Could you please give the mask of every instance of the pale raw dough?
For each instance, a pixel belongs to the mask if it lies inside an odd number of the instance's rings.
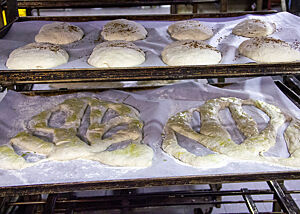
[[[217,64],[221,61],[222,57],[221,53],[215,48],[201,41],[191,40],[185,40],[181,41],[174,42],[165,47],[161,54],[163,62],[169,65],[173,66],[180,65],[206,65]]]
[[[35,37],[35,41],[41,43],[46,43],[57,44],[62,45],[72,43],[74,42],[82,39],[84,35],[84,32],[77,26],[64,22],[55,22],[53,23],[44,25],[40,30],[38,34]]]
[[[249,19],[243,21],[238,24],[233,28],[232,32],[237,35],[251,38],[254,37],[258,37],[267,36],[273,34],[276,29],[276,27],[274,23],[269,23],[271,22],[264,21],[257,19]]]
[[[42,161],[51,160],[65,161],[76,159],[86,159],[98,161],[104,164],[113,166],[136,167],[147,167],[152,164],[153,152],[150,147],[142,143],[142,134],[143,124],[139,117],[139,112],[131,106],[105,101],[99,100],[95,98],[84,97],[82,98],[75,98],[66,100],[52,109],[44,111],[33,117],[27,124],[28,131],[21,132],[10,140],[10,144],[16,146],[22,150],[45,155],[47,157]],[[11,147],[5,145],[0,147],[0,151],[5,151],[0,154],[0,168],[11,169],[21,169],[34,163],[27,163],[23,158],[16,154]],[[77,134],[79,128],[84,114],[89,107],[90,112],[89,117],[89,125],[86,131],[86,137],[88,144],[78,137]],[[66,116],[64,124],[57,128],[49,127],[48,121],[53,113],[59,111],[65,112]],[[112,150],[106,150],[113,144],[124,142],[129,140],[130,144],[124,148]],[[105,114],[110,109],[119,114],[103,124],[102,120]],[[112,135],[104,138],[104,134],[113,128],[124,124],[128,124],[125,128],[116,132]],[[52,138],[49,142],[33,135],[36,133],[51,134]],[[2,166],[2,162],[6,164]]]
[[[206,40],[212,37],[213,36],[213,32],[211,28],[207,26],[203,23],[199,21],[193,20],[189,20],[185,21],[179,21],[173,24],[168,27],[168,32],[171,36],[173,38],[177,40],[189,40],[187,39],[196,40]]]
[[[104,39],[109,41],[116,40],[134,41],[138,40],[145,39],[147,35],[147,32],[145,28],[140,24],[136,22],[127,20],[125,19],[118,19],[109,22],[105,24],[101,33]]]
[[[228,98],[218,98],[206,101],[202,106],[178,113],[169,119],[164,129],[165,136],[162,145],[164,151],[183,162],[190,165],[203,168],[220,167],[226,165],[230,159],[237,161],[238,160],[254,161],[265,162],[269,164],[276,165],[294,167],[300,167],[300,121],[285,114],[281,112],[281,110],[275,106],[261,101],[249,100],[243,100],[236,98],[230,97]],[[291,155],[289,158],[264,157],[263,153],[269,150],[276,142],[277,130],[288,120],[293,120],[285,132],[285,138],[288,144],[288,148]],[[247,137],[242,144],[236,144],[231,138],[228,132],[222,125],[218,115],[219,111],[228,107],[231,113],[233,118],[237,124],[238,129]],[[176,134],[174,133],[178,133],[186,137],[196,141],[217,154],[204,156],[197,156],[178,145]],[[253,105],[267,114],[270,119],[266,128],[259,133],[256,122],[243,110],[242,105]],[[200,133],[194,131],[190,124],[195,111],[200,112],[201,124]]]
[[[177,41],[170,44],[166,46],[162,52],[162,59],[166,64],[171,66],[186,65],[204,65],[217,64],[221,61],[222,57],[220,52],[215,48],[201,41],[191,40],[184,40],[182,41]]]
[[[14,152],[13,148],[7,145],[2,145],[4,146],[0,146],[0,169],[13,170],[15,170],[25,168],[30,166],[33,164],[25,162],[25,159],[18,155]]]
[[[294,49],[287,43],[281,40],[272,38],[270,37],[262,37],[258,38],[252,38],[241,43],[238,49],[239,49],[240,54],[241,54],[255,61],[263,63],[289,62],[300,60],[300,53],[298,50]]]
[[[10,53],[9,57],[5,65],[10,69],[45,69],[55,67],[62,64],[67,63],[69,57],[68,53],[59,46],[47,43],[32,43],[16,49]]]
[[[136,66],[142,64],[145,60],[145,54],[141,49],[131,42],[123,41],[110,41],[99,44],[95,47],[91,55],[88,60],[89,64],[95,67],[101,68],[110,67],[129,67]]]

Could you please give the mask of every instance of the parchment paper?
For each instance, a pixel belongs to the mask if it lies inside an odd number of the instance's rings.
[[[178,112],[193,107],[199,106],[206,100],[223,96],[227,97],[232,96],[244,99],[250,98],[262,100],[275,105],[292,115],[300,118],[300,113],[298,108],[278,89],[270,77],[263,77],[244,81],[222,89],[205,84],[194,82],[186,82],[163,87],[158,89],[131,93],[115,90],[109,90],[98,94],[92,93],[80,93],[48,97],[42,97],[38,96],[30,97],[25,96],[13,91],[9,91],[0,104],[0,144],[4,144],[8,143],[9,139],[24,129],[24,122],[40,112],[56,105],[68,98],[77,97],[90,96],[112,101],[121,102],[128,104],[136,108],[140,111],[141,118],[144,122],[144,143],[152,147],[155,153],[152,166],[144,169],[132,168],[111,167],[103,165],[98,162],[83,160],[77,160],[61,162],[55,161],[43,162],[35,166],[20,170],[0,170],[0,186],[22,185],[50,183],[85,181],[95,181],[119,179],[147,178],[177,176],[200,175],[208,175],[232,173],[246,173],[295,170],[290,168],[276,167],[269,165],[250,162],[232,162],[225,167],[213,169],[204,169],[191,167],[180,162],[165,153],[161,149],[161,136],[163,128],[168,118]],[[234,123],[228,111],[225,110],[220,113],[221,120],[224,126],[229,129],[233,139],[238,143],[243,140]],[[267,153],[270,155],[288,157],[285,141],[282,136],[284,125],[279,132],[277,138],[277,144]],[[260,129],[264,128],[269,120],[267,116],[253,108],[248,110],[259,125]],[[191,141],[184,139],[185,143],[184,147],[193,152],[199,155],[209,153],[210,151]],[[194,123],[200,119],[195,116]]]
[[[300,18],[287,12],[265,15],[247,15],[238,17],[222,18],[207,18],[197,19],[212,27],[215,35],[210,39],[207,42],[221,51],[223,58],[221,62],[223,64],[247,63],[253,61],[238,54],[237,49],[240,43],[248,38],[237,36],[232,34],[232,28],[237,24],[243,20],[251,18],[257,18],[275,23],[277,28],[276,32],[270,36],[281,39],[289,43],[296,48],[300,48],[299,44],[300,38],[300,30],[299,26]],[[103,41],[101,37],[99,41],[100,32],[103,26],[107,21],[93,21],[89,22],[84,22],[72,23],[84,29],[85,37],[80,41],[67,45],[61,45],[69,53],[70,57],[69,62],[63,65],[58,66],[57,68],[92,68],[87,64],[87,60],[95,46]],[[139,66],[165,66],[161,59],[160,53],[166,45],[174,41],[167,32],[168,26],[174,21],[137,21],[146,27],[148,34],[147,39],[133,42],[138,46],[144,50],[146,54],[146,62]],[[46,21],[29,21],[14,23],[7,35],[2,39],[0,39],[0,46],[1,50],[0,57],[0,70],[7,69],[5,65],[10,52],[17,48],[25,45],[34,41],[35,36],[43,25],[52,22]]]

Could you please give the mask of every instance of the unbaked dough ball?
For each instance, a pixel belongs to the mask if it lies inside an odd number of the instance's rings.
[[[91,55],[88,60],[89,64],[95,67],[101,68],[106,67],[129,67],[136,66],[143,63],[145,60],[145,53],[138,47],[134,44],[130,42],[124,41],[109,41],[100,44],[95,47]]]
[[[40,30],[38,34],[35,37],[35,41],[38,42],[44,42],[54,44],[68,44],[76,41],[81,40],[84,35],[84,33],[80,27],[64,22],[55,22],[53,23],[44,25]]]
[[[184,65],[203,65],[216,64],[220,62],[222,57],[220,52],[215,48],[209,45],[202,41],[192,40],[185,40],[181,41],[177,41],[172,43],[165,47],[162,53],[162,58],[165,63],[171,66]]]
[[[138,40],[145,39],[147,35],[147,32],[145,28],[140,24],[136,22],[127,20],[125,19],[118,19],[109,22],[105,24],[101,33],[104,39],[109,41],[116,40],[134,41]]]
[[[291,48],[289,44],[281,40],[272,38],[270,37],[262,37],[258,38],[252,38],[245,41],[240,44],[239,48],[239,52],[243,55],[258,62],[268,63],[277,62],[291,62],[295,61],[300,60],[300,52],[292,48]]]
[[[212,37],[213,33],[212,29],[199,21],[193,20],[188,20],[186,21],[180,21],[173,24],[168,27],[168,31],[172,38],[176,39],[177,40],[186,40],[190,39],[195,40],[206,40]]]
[[[257,19],[249,19],[243,21],[238,24],[233,28],[232,32],[237,35],[251,38],[254,37],[258,37],[267,36],[273,33],[276,29],[276,27],[274,23],[271,23]]]
[[[9,57],[5,65],[10,69],[45,69],[55,67],[62,64],[67,63],[69,56],[67,52],[57,45],[46,43],[32,43],[16,49],[10,53]]]

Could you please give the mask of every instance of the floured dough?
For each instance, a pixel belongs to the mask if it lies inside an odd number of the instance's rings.
[[[16,49],[10,53],[9,57],[5,65],[10,69],[45,69],[55,67],[62,64],[67,63],[69,56],[67,52],[60,47],[56,45],[45,43],[32,43]]]
[[[25,168],[31,166],[32,164],[26,162],[25,159],[18,155],[14,152],[13,148],[7,145],[2,145],[4,146],[0,146],[0,169],[5,169],[9,170],[12,169],[12,170]]]
[[[140,120],[138,111],[128,105],[99,100],[95,98],[83,97],[85,98],[75,98],[66,100],[52,109],[41,112],[32,118],[27,125],[27,131],[21,132],[10,140],[10,144],[16,146],[22,150],[41,154],[46,156],[46,160],[53,160],[64,161],[76,159],[86,159],[98,161],[104,164],[115,166],[138,167],[147,167],[152,164],[153,152],[149,146],[142,144],[142,134],[143,124]],[[11,147],[4,145],[0,149],[4,151],[0,155],[0,168],[11,169],[21,169],[30,165],[23,158],[16,154]],[[64,112],[66,115],[64,122],[59,128],[50,127],[48,123],[51,115],[56,112]],[[86,142],[78,136],[78,130],[82,122],[82,118],[89,107],[89,123],[85,134]],[[107,122],[101,123],[106,112],[111,109],[118,114]],[[108,150],[109,146],[126,141],[131,142],[124,148],[118,148],[114,150]],[[128,125],[124,128],[119,130],[109,136],[103,137],[111,128],[126,124]],[[51,140],[47,141],[35,135],[37,134],[45,136],[52,136]],[[2,161],[6,166],[1,165]]]
[[[275,24],[257,19],[250,19],[242,21],[233,28],[232,32],[237,35],[251,38],[254,37],[258,37],[267,36],[273,34],[276,29],[276,28]]]
[[[136,22],[127,20],[125,19],[116,19],[105,24],[101,33],[104,39],[109,41],[114,40],[137,41],[135,40],[138,40],[145,39],[147,35],[147,32],[145,28],[140,24]]]
[[[162,52],[162,59],[166,64],[171,66],[184,65],[203,65],[218,64],[221,60],[222,57],[220,52],[215,48],[201,41],[191,40],[184,40],[182,41],[177,41],[170,44],[166,46]]]
[[[281,112],[281,110],[275,106],[261,101],[249,100],[243,100],[236,98],[230,97],[228,98],[218,98],[206,101],[202,106],[178,113],[169,119],[164,129],[165,136],[162,145],[164,151],[183,162],[190,165],[203,168],[220,167],[227,164],[230,159],[236,160],[259,161],[274,165],[294,167],[300,167],[300,124],[299,120],[290,117]],[[262,154],[267,151],[276,144],[277,130],[288,120],[293,120],[285,132],[285,138],[288,144],[288,148],[291,155],[289,158],[284,158],[266,157]],[[236,144],[231,138],[228,132],[222,125],[218,115],[219,111],[228,107],[236,123],[238,128],[246,137],[242,144]],[[176,134],[174,133],[178,133],[186,137],[196,141],[217,154],[204,156],[197,156],[183,148],[178,144]],[[243,110],[242,105],[253,105],[267,114],[270,119],[266,128],[259,133],[256,122]],[[194,131],[190,124],[195,111],[200,112],[201,124],[200,133]]]
[[[255,61],[264,63],[287,62],[291,62],[295,61],[300,60],[300,53],[299,51],[294,49],[287,43],[281,40],[272,38],[270,37],[262,37],[258,38],[252,38],[241,43],[238,49],[241,54]]]
[[[173,38],[177,40],[189,40],[187,39],[196,40],[206,40],[212,37],[213,36],[213,32],[211,28],[202,23],[202,22],[194,20],[188,20],[186,21],[179,21],[173,24],[168,27],[168,32],[171,36]]]
[[[84,35],[84,33],[80,27],[64,22],[55,22],[53,23],[44,25],[40,30],[38,34],[35,37],[35,41],[38,42],[42,43],[40,42],[55,44],[61,44],[59,45],[67,44],[80,40],[81,40]]]
[[[91,55],[88,60],[89,64],[95,67],[101,68],[106,67],[129,67],[136,66],[143,63],[145,60],[145,54],[141,49],[131,42],[123,41],[110,41],[99,44],[95,47]]]

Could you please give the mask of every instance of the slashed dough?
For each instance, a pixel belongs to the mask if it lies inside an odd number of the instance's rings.
[[[152,164],[153,152],[150,147],[142,143],[142,135],[143,123],[139,117],[139,112],[131,106],[110,102],[88,97],[76,98],[66,100],[60,104],[53,108],[42,112],[33,117],[27,124],[27,131],[20,132],[10,140],[10,144],[16,146],[22,150],[41,154],[46,156],[46,160],[52,160],[63,161],[77,159],[86,159],[98,161],[104,164],[115,166],[138,167],[147,167]],[[0,149],[4,151],[0,156],[0,168],[11,169],[21,169],[30,165],[23,158],[16,154],[10,146],[4,144]],[[65,112],[66,116],[63,124],[58,128],[50,127],[48,123],[52,114],[60,111]],[[89,107],[89,123],[85,134],[87,142],[83,141],[77,134],[80,126],[82,122],[82,118]],[[128,140],[131,143],[124,148],[112,150],[106,150],[113,144],[121,143]],[[128,124],[125,128],[117,131],[112,136],[103,137],[110,129],[124,124]],[[107,122],[101,123],[105,114],[110,109],[118,114]],[[47,141],[34,135],[37,133],[52,136],[51,140]],[[5,166],[1,166],[1,162],[5,162]]]
[[[202,106],[178,113],[169,119],[164,129],[165,136],[162,145],[164,151],[183,162],[190,165],[203,168],[220,167],[226,165],[230,159],[236,160],[259,161],[274,165],[294,167],[300,167],[300,124],[299,120],[286,115],[276,106],[261,101],[251,100],[243,100],[236,98],[230,97],[228,98],[218,98],[206,101]],[[276,142],[277,131],[285,122],[292,120],[285,133],[285,138],[288,144],[288,148],[291,155],[289,158],[264,157],[263,153],[269,150]],[[222,125],[218,115],[219,111],[228,107],[236,123],[238,128],[246,137],[243,143],[239,145],[234,142],[227,131]],[[174,133],[178,133],[186,137],[196,141],[217,154],[204,156],[197,156],[178,145],[176,134]],[[259,133],[256,122],[243,110],[242,105],[252,105],[258,108],[267,114],[270,119],[266,128]],[[200,112],[201,124],[200,133],[194,131],[190,124],[195,111]]]
[[[294,49],[287,43],[281,40],[272,38],[270,37],[261,37],[259,38],[252,38],[241,43],[238,49],[240,53],[241,54],[255,61],[263,63],[289,62],[300,60],[300,53],[298,50]]]
[[[110,41],[115,40],[136,41],[137,40],[145,39],[147,35],[147,32],[145,28],[140,24],[136,22],[124,19],[116,19],[105,24],[102,30],[101,34],[105,40],[106,40]]]
[[[179,21],[173,24],[168,27],[168,32],[171,36],[173,38],[177,40],[190,40],[188,39],[195,40],[206,40],[212,37],[213,36],[213,32],[211,28],[207,26],[203,23],[199,21],[193,20],[189,20],[185,21]]]
[[[234,35],[235,34],[241,36],[252,38],[253,37],[258,37],[267,36],[273,34],[276,29],[276,27],[274,23],[272,23],[265,21],[257,19],[248,19],[241,22],[234,27],[232,31]]]
[[[82,39],[84,35],[84,33],[80,27],[64,22],[54,22],[54,23],[43,25],[38,34],[35,37],[35,41],[41,43],[46,43],[57,44],[62,45],[72,43],[74,42]]]
[[[129,67],[136,66],[143,63],[145,60],[145,54],[141,49],[131,42],[123,41],[110,41],[99,44],[95,47],[91,55],[88,60],[89,64],[95,67],[101,68],[106,67]]]
[[[195,40],[185,40],[181,41],[177,41],[170,44],[166,46],[162,52],[162,59],[166,64],[171,66],[186,65],[204,65],[217,64],[221,61],[222,57],[220,52],[215,48],[209,45],[204,42]]]
[[[59,46],[47,43],[32,43],[16,49],[10,53],[8,60],[7,59],[6,66],[10,69],[45,69],[54,67],[68,62],[69,56],[67,52]]]

